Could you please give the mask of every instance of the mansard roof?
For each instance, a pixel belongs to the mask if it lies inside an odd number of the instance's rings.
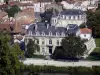
[[[63,11],[62,10],[61,15],[81,15],[85,14],[85,12],[81,10],[77,9],[68,9]]]
[[[32,31],[32,34],[36,34],[34,33],[39,32],[39,34],[42,34],[43,31],[45,34],[45,35],[49,35],[50,31],[52,34],[52,35],[56,35],[56,33],[59,33],[61,35],[63,32],[65,35],[66,31],[66,28],[62,27],[49,26],[47,27],[48,26],[44,23],[39,22],[39,23],[34,24],[29,27],[28,31]],[[37,28],[35,31],[35,27],[37,25],[36,29]]]

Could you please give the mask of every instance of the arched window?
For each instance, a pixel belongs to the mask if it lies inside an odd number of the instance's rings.
[[[59,45],[59,40],[57,40],[57,45]]]
[[[50,38],[49,40],[49,44],[52,44],[52,40]]]

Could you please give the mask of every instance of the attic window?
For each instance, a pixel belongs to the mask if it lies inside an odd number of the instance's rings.
[[[43,37],[45,34],[45,32],[42,32]]]
[[[51,30],[49,33],[50,37],[52,34]]]
[[[56,32],[56,36],[59,36],[60,35],[59,32]]]
[[[32,31],[29,31],[29,35],[32,35]]]
[[[65,36],[65,33],[63,32],[60,34],[63,36]]]
[[[37,30],[36,35],[39,35],[39,32]]]

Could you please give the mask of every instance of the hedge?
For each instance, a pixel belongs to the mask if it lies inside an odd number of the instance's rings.
[[[25,72],[34,73],[39,73],[37,74],[42,73],[62,73],[63,74],[64,73],[70,75],[100,75],[100,66],[86,67],[80,67],[82,66],[76,67],[62,67],[48,66],[44,65],[46,66],[36,66],[32,65],[26,66],[25,64],[25,69],[24,70]]]

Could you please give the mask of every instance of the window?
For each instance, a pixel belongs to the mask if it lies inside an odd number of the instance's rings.
[[[59,32],[56,32],[56,36],[59,36]]]
[[[37,40],[37,44],[39,44],[39,40]]]
[[[50,38],[49,43],[50,44],[52,44],[52,40]]]
[[[69,21],[71,18],[71,16],[69,16]]]
[[[43,31],[42,33],[43,37],[45,34]]]
[[[43,56],[45,53],[45,48],[43,46],[42,50]]]
[[[36,33],[37,37],[39,34],[38,30]]]
[[[75,16],[73,16],[74,21],[75,20]]]
[[[65,36],[64,32],[62,32],[61,35],[64,36]]]
[[[57,40],[57,45],[59,45],[59,40]]]
[[[84,37],[86,37],[86,34],[84,34]]]
[[[29,31],[29,35],[32,35],[32,31]]]
[[[50,37],[52,34],[51,30],[49,33]]]
[[[46,41],[42,40],[42,44],[45,44],[45,42]]]

